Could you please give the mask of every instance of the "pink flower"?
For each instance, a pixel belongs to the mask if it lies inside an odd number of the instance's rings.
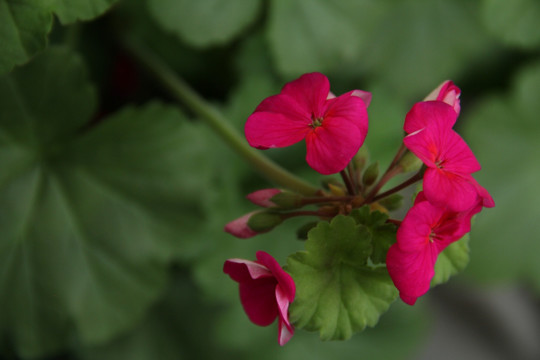
[[[440,101],[444,102],[453,107],[456,113],[459,114],[460,112],[460,99],[461,91],[451,80],[447,80],[442,83],[427,96],[423,101]]]
[[[431,281],[434,275],[434,267],[439,254],[449,245],[457,240],[470,231],[470,224],[472,216],[481,210],[482,205],[478,204],[466,212],[453,212],[434,206],[425,200],[424,194],[420,192],[413,207],[409,210],[397,232],[397,242],[391,246],[387,254],[386,261],[388,272],[398,290],[403,301],[410,305],[414,305],[418,297],[422,296],[429,290]]]
[[[404,143],[410,151],[414,153],[427,167],[424,176],[423,188],[427,199],[436,206],[447,207],[453,211],[464,211],[471,208],[477,201],[479,186],[470,174],[482,169],[472,152],[465,142],[451,127],[455,122],[457,115],[452,107],[442,102],[421,102],[416,104],[406,118],[405,128],[415,128],[424,126],[404,137]]]
[[[315,170],[322,174],[331,174],[339,172],[346,167],[363,143],[368,131],[368,123],[367,106],[365,101],[369,102],[371,94],[361,91],[351,91],[335,98],[330,92],[330,85],[327,77],[319,73],[309,73],[285,85],[279,94],[266,98],[261,103],[249,117],[245,125],[245,134],[248,142],[251,146],[261,149],[290,146],[304,139],[306,140],[306,161]]]
[[[225,262],[223,271],[239,284],[240,299],[244,309],[250,320],[255,324],[261,326],[268,326],[278,317],[278,342],[282,346],[289,341],[295,331],[289,320],[288,311],[290,303],[294,300],[296,288],[292,277],[282,269],[275,259],[266,252],[258,251],[256,255],[258,261],[252,261],[240,259],[230,259]]]

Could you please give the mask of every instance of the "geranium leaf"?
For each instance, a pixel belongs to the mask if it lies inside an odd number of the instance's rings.
[[[375,264],[384,264],[386,260],[386,254],[391,245],[396,242],[396,233],[397,229],[395,225],[386,222],[389,216],[379,211],[370,211],[369,206],[365,206],[350,213],[351,215],[357,222],[357,223],[366,226],[371,235],[373,250],[370,259]]]
[[[322,340],[348,339],[355,332],[376,324],[380,316],[396,298],[397,292],[385,268],[373,269],[366,264],[372,250],[370,233],[365,226],[356,224],[354,218],[338,215],[330,223],[320,222],[318,226],[310,231],[306,243],[306,251],[293,254],[288,258],[287,271],[292,275],[297,287],[297,295],[290,309],[290,316],[295,326],[311,331],[319,331]]]
[[[42,356],[69,344],[75,334],[84,345],[101,343],[133,325],[160,294],[167,277],[167,268],[172,255],[194,252],[188,234],[196,231],[203,220],[200,195],[205,186],[204,168],[207,161],[200,157],[204,142],[200,131],[185,122],[177,109],[154,103],[139,109],[130,108],[104,119],[97,126],[86,128],[95,105],[95,92],[86,77],[86,70],[78,57],[63,49],[51,48],[28,65],[0,78],[0,196],[0,336],[9,340],[19,355],[26,357]],[[204,175],[196,180],[195,171]]]
[[[147,0],[150,11],[158,23],[165,29],[174,33],[191,45],[202,47],[218,44],[224,44],[232,39],[254,21],[260,8],[261,1],[257,0],[246,1],[242,0],[200,0],[196,1],[186,0]]]
[[[0,0],[0,75],[11,70],[13,66],[25,63],[37,53],[45,48],[47,44],[47,36],[53,25],[53,12],[57,15],[62,23],[66,24],[81,20],[89,20],[101,14],[118,0],[56,0],[34,1]]]
[[[463,271],[469,262],[469,236],[467,233],[464,237],[448,246],[444,251],[440,253],[435,266],[435,274],[431,282],[432,286],[443,283],[449,280],[450,277]]]

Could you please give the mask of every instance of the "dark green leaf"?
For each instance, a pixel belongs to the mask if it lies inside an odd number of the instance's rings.
[[[86,71],[79,58],[63,49],[50,48],[30,64],[0,79],[0,165],[2,169],[0,183],[0,335],[8,338],[21,356],[40,356],[67,345],[75,333],[83,343],[93,344],[102,342],[132,326],[161,293],[167,275],[166,270],[171,257],[178,253],[183,258],[192,254],[199,245],[189,240],[203,220],[201,198],[207,178],[204,172],[207,161],[200,155],[203,145],[201,133],[187,124],[176,109],[153,103],[141,109],[127,109],[106,119],[92,129],[85,129],[95,105],[94,90],[86,78]]]

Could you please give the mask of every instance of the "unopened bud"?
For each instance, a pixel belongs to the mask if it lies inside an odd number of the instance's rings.
[[[255,212],[249,219],[247,223],[248,227],[252,230],[258,233],[262,233],[267,232],[271,230],[276,226],[282,223],[283,220],[281,215],[278,213],[267,211],[260,212]]]
[[[410,151],[407,151],[402,157],[399,161],[398,164],[401,168],[403,173],[414,171],[416,171],[420,169],[423,163],[422,162],[419,158]]]
[[[453,107],[456,113],[460,114],[460,99],[461,91],[451,80],[447,80],[442,83],[429,94],[423,101],[440,101],[444,102]]]
[[[303,196],[297,193],[292,192],[288,191],[282,191],[274,196],[269,200],[277,206],[282,209],[293,209],[298,208],[303,206]]]
[[[389,211],[393,211],[398,209],[402,206],[403,202],[403,196],[399,194],[393,194],[384,198],[379,201],[379,204],[386,208]]]
[[[365,186],[369,186],[373,184],[375,182],[378,177],[379,173],[379,166],[378,162],[374,162],[368,166],[363,175],[362,181]]]
[[[251,193],[246,196],[246,198],[256,205],[267,208],[271,207],[275,207],[276,205],[271,199],[276,195],[281,193],[281,189],[271,188],[269,189],[262,189]]]

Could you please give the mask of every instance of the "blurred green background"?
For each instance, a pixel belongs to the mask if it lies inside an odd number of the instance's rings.
[[[536,0],[264,0],[89,0],[28,2],[0,0],[0,359],[8,359],[324,359],[540,359],[540,211],[540,165],[540,1]],[[242,241],[223,232],[224,224],[254,209],[244,197],[250,191],[271,186],[160,84],[148,69],[141,67],[124,43],[126,36],[147,47],[224,114],[241,133],[245,119],[262,99],[278,92],[283,84],[306,72],[321,71],[329,77],[335,94],[359,88],[373,93],[367,144],[372,158],[387,164],[401,143],[403,120],[408,109],[445,79],[452,79],[462,90],[462,109],[457,127],[484,167],[475,177],[490,191],[497,205],[478,216],[471,233],[471,260],[465,272],[431,291],[412,308],[397,301],[376,327],[367,329],[346,342],[321,342],[315,334],[299,331],[285,347],[278,347],[276,325],[261,329],[250,323],[238,302],[237,285],[221,272],[224,260],[235,257],[253,259],[256,249],[270,252],[282,265],[291,253],[304,247],[293,235],[301,222],[289,221],[271,233]],[[298,175],[317,183],[320,177],[305,165],[303,145],[265,152],[269,157]]]

